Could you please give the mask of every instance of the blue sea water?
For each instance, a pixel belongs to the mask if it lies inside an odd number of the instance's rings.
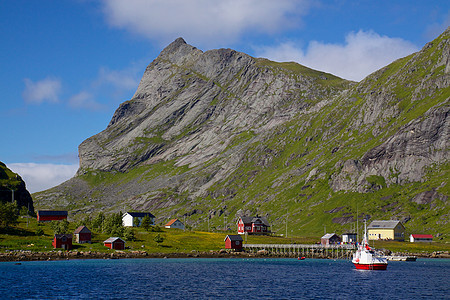
[[[349,260],[327,260],[309,259],[302,261],[294,259],[121,259],[119,260],[81,260],[24,262],[20,265],[10,262],[0,262],[0,298],[6,299],[216,299],[347,299],[450,299],[450,259],[419,259],[415,262],[390,262],[387,271],[370,271],[356,270]]]

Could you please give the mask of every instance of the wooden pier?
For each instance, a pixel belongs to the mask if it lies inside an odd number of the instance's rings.
[[[325,258],[338,259],[350,259],[357,246],[351,244],[331,245],[326,246],[315,244],[244,244],[243,247],[245,251],[254,253],[271,255],[275,256],[290,257]]]

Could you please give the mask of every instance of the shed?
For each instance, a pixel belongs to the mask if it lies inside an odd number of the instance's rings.
[[[357,234],[355,233],[346,233],[342,234],[342,242],[345,243],[353,243],[357,242]]]
[[[142,220],[145,216],[149,216],[151,220],[151,225],[154,225],[154,221],[155,217],[154,215],[148,212],[125,212],[122,217],[123,225],[129,227],[139,227],[141,224]]]
[[[228,249],[233,249],[237,251],[241,251],[243,246],[243,240],[241,236],[239,235],[227,235],[224,240],[225,242],[225,248]]]
[[[91,243],[91,240],[92,236],[91,232],[86,226],[82,225],[83,226],[79,226],[74,232],[74,238],[76,243]]]
[[[185,225],[179,220],[177,219],[173,219],[169,221],[165,226],[165,228],[176,228],[185,230],[183,229],[185,229]]]
[[[395,240],[402,241],[404,240],[405,228],[401,222],[397,220],[373,220],[367,228],[368,234],[368,240]]]
[[[341,239],[337,234],[333,233],[328,233],[323,236],[322,236],[321,240],[321,244],[324,246],[328,246],[334,244],[339,244],[341,241]]]
[[[410,242],[432,242],[433,236],[430,234],[411,234],[410,237]]]
[[[72,235],[70,234],[55,234],[54,237],[52,244],[53,247],[56,248],[61,248],[67,250],[73,249],[72,248]]]
[[[125,241],[118,237],[111,237],[104,241],[104,246],[108,247],[109,249],[120,250],[124,250],[125,248]]]
[[[67,211],[59,211],[43,210],[39,210],[37,213],[37,221],[40,222],[48,221],[59,220],[67,219],[68,213]]]

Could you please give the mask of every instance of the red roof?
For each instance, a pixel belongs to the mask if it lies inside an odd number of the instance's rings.
[[[170,226],[178,220],[179,219],[173,219],[169,221],[165,226]]]
[[[430,234],[412,234],[412,237],[415,238],[422,238],[431,239],[434,237]]]

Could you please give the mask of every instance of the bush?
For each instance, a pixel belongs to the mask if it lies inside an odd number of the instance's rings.
[[[0,227],[6,227],[17,224],[18,220],[17,207],[16,203],[8,202],[6,203],[0,203]]]
[[[44,235],[44,232],[42,228],[38,228],[35,233],[36,236],[40,236]]]

